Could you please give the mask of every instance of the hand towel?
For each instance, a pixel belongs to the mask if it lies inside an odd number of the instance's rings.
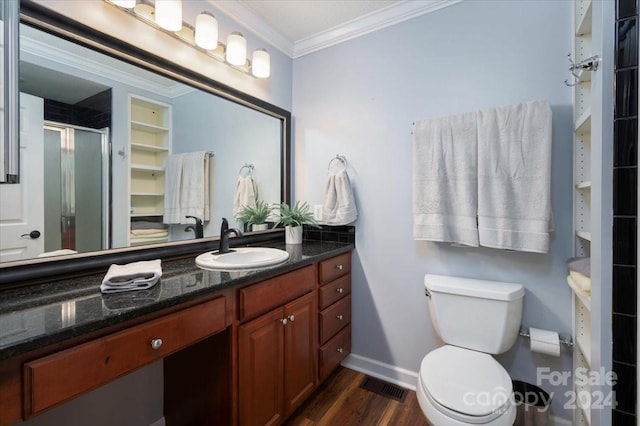
[[[205,221],[209,220],[210,211],[209,200],[209,156],[205,151],[170,155],[167,160],[165,167],[164,223],[171,224],[187,224],[191,222],[185,216],[195,216]]]
[[[548,252],[551,221],[550,175],[551,171],[551,110],[547,101],[534,101],[513,106],[492,109],[478,112],[478,228],[480,245],[495,248],[542,253]]]
[[[136,290],[147,289],[155,285],[159,280],[162,275],[161,260],[156,258],[156,260],[135,262],[123,265],[112,264],[103,279],[100,289],[102,293],[112,293]]]
[[[570,270],[578,272],[590,278],[590,257],[574,257],[567,260],[567,265]]]
[[[325,188],[324,200],[322,214],[322,222],[328,225],[346,225],[353,222],[357,219],[358,213],[349,178],[346,170],[342,169],[337,172],[329,175]]]
[[[257,195],[257,190],[256,185],[252,177],[248,176],[242,177],[242,176],[238,179],[234,195],[233,206],[233,215],[236,219],[240,210],[243,206],[252,207],[256,207]]]
[[[578,293],[588,298],[590,298],[591,295],[590,288],[586,290],[584,289],[569,275],[568,277],[567,275],[567,282],[574,292]]]
[[[166,237],[169,233],[168,229],[130,229],[130,237],[145,238],[149,238]]]
[[[423,240],[454,243],[478,247],[477,214],[477,121],[475,112],[460,115],[420,120],[415,123],[413,135],[413,235],[415,240]]]

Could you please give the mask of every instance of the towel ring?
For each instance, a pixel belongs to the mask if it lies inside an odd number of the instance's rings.
[[[248,176],[254,177],[253,176],[254,165],[250,163],[246,163],[240,168],[239,173],[242,177],[242,174],[243,170],[248,169],[247,174],[245,177]]]
[[[342,165],[344,170],[345,169],[346,171],[347,166],[347,162],[346,157],[338,154],[329,161],[327,169],[330,170],[332,165],[335,161],[339,161]]]

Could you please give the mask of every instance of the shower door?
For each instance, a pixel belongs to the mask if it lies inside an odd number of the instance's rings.
[[[45,156],[44,169],[44,203],[45,209],[44,238],[45,252],[66,249],[85,252],[107,249],[109,244],[109,164],[108,131],[85,128],[49,122],[45,122],[44,135],[44,152]]]

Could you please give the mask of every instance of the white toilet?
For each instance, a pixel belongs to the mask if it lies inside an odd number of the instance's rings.
[[[446,345],[427,354],[422,361],[418,377],[417,396],[421,408],[428,420],[435,426],[472,425],[512,426],[516,416],[516,408],[513,402],[511,378],[506,371],[490,354],[500,354],[512,347],[518,337],[521,320],[524,287],[519,284],[496,282],[427,274],[424,279],[430,315],[435,329]]]

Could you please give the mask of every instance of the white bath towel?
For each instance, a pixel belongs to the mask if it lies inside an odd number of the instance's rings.
[[[155,285],[159,280],[162,275],[161,260],[156,258],[156,260],[135,262],[123,265],[112,264],[103,279],[100,289],[102,293],[111,293],[147,289]]]
[[[238,179],[234,195],[233,206],[233,214],[236,219],[240,210],[243,206],[250,207],[256,207],[257,197],[257,188],[255,182],[251,176],[242,176]]]
[[[354,196],[352,190],[350,180],[345,169],[341,169],[335,173],[330,173],[325,186],[325,190],[322,214],[322,222],[329,225],[346,225],[353,222],[357,219],[358,214]]]
[[[209,156],[206,152],[190,152],[192,153],[175,154],[168,157],[165,167],[164,223],[171,224],[187,224],[193,222],[185,216],[194,216],[206,221],[210,219],[209,187],[209,171],[210,167]]]
[[[477,212],[477,138],[476,113],[468,113],[459,115],[421,120],[415,123],[413,135],[413,233],[415,240],[424,240],[456,243],[471,246],[478,246],[478,235],[476,218]]]
[[[548,252],[551,223],[550,175],[551,171],[551,110],[547,101],[534,101],[513,106],[492,109],[478,112],[478,228],[480,245],[494,248],[543,253]]]

